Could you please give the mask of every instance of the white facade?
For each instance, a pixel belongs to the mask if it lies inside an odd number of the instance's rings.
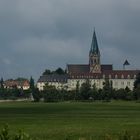
[[[55,88],[59,90],[60,89],[66,89],[67,91],[67,83],[53,82],[37,82],[37,88],[41,91],[43,91],[46,84],[53,86],[57,87]]]
[[[46,84],[51,85],[56,87],[56,89],[76,90],[77,82],[79,83],[79,87],[81,87],[82,84],[86,82],[86,79],[69,79],[68,78],[67,83],[53,82],[49,82]],[[131,90],[133,90],[134,84],[135,79],[110,79],[111,82],[112,80],[112,87],[115,89],[125,89],[127,87]],[[89,79],[91,86],[95,85],[97,89],[102,89],[103,87],[103,83],[106,81],[103,79]],[[44,90],[44,87],[46,83],[44,82],[39,82],[37,83],[37,87],[40,91]]]
[[[112,87],[115,89],[125,89],[127,87],[131,90],[133,90],[134,84],[135,79],[110,79],[111,82],[112,80]],[[76,88],[77,82],[79,82],[79,87],[81,87],[81,86],[85,81],[86,83],[86,79],[68,79],[68,84],[67,82],[68,88],[68,90],[75,90]],[[104,85],[103,85],[105,81],[104,79],[89,79],[91,86],[91,88],[94,84],[95,85],[97,89],[102,89]]]

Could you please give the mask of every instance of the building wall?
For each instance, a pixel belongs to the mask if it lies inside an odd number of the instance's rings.
[[[64,89],[62,88],[67,89],[67,83],[53,82],[39,82],[37,83],[37,87],[40,91],[44,90],[44,87],[46,83],[49,85],[57,87],[55,88],[57,89]]]
[[[112,80],[112,85],[114,89],[121,89],[121,88],[125,89],[127,87],[132,90],[133,90],[133,87],[135,79],[110,79],[111,82]],[[79,86],[81,87],[81,86],[85,81],[86,83],[86,79],[68,79],[68,89],[71,90],[77,89],[76,88],[77,82],[79,82]],[[95,85],[98,89],[102,89],[103,87],[103,83],[106,81],[103,79],[89,79],[89,80],[91,84],[91,86]]]
[[[122,89],[120,88],[126,89],[124,88],[129,87],[129,89],[133,90],[134,84],[135,79],[114,79],[112,80],[113,86],[113,88],[116,89]]]
[[[86,83],[86,79],[68,79],[67,83],[52,82],[48,82],[48,84],[54,86],[58,89],[62,89],[63,88],[69,90],[75,90],[76,88],[77,82],[79,82],[79,87],[81,87],[81,86],[85,81]],[[124,89],[127,87],[132,90],[133,90],[133,87],[135,79],[110,79],[111,82],[112,80],[112,85],[114,89],[119,89],[123,88]],[[91,86],[95,85],[98,89],[102,89],[103,87],[103,83],[106,81],[103,79],[89,79],[89,80],[91,84]],[[41,91],[43,90],[46,83],[42,82],[38,82],[37,84],[37,88]]]
[[[45,83],[43,82],[37,82],[37,89],[38,87],[39,91],[43,91],[44,89]]]

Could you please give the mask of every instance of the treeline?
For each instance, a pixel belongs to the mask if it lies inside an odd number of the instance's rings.
[[[0,88],[0,99],[3,100],[9,99],[14,100],[22,98],[29,98],[30,96],[30,90],[26,90],[15,88],[11,89],[5,88],[4,89]]]
[[[54,87],[56,86],[53,86],[46,84],[43,91],[39,91],[37,88],[33,88],[32,90],[33,96],[35,101],[39,101],[41,98],[46,102],[50,102],[69,101],[71,100],[76,101],[90,101],[101,100],[105,101],[116,100],[140,100],[140,74],[138,74],[136,79],[134,83],[134,90],[132,91],[127,87],[124,89],[119,89],[117,90],[112,88],[112,82],[108,80],[110,79],[105,79],[103,89],[97,89],[95,85],[91,86],[90,82],[89,80],[85,80],[87,81],[81,85],[81,87],[79,86],[79,82],[77,82],[76,89],[72,91],[68,91],[64,89],[59,90]]]
[[[46,75],[57,74],[61,75],[66,74],[66,70],[63,70],[62,68],[58,68],[54,71],[52,71],[48,69],[45,70],[42,75]]]
[[[134,83],[134,88],[132,92],[127,86],[125,89],[119,89],[117,90],[112,88],[112,82],[108,80],[110,79],[105,79],[103,89],[98,89],[97,90],[96,85],[91,86],[90,81],[88,80],[80,86],[79,87],[79,82],[77,82],[76,89],[71,91],[68,91],[64,89],[59,90],[54,87],[56,86],[53,86],[46,84],[43,91],[39,91],[35,86],[34,81],[32,77],[30,79],[30,89],[28,90],[19,89],[15,87],[15,88],[10,89],[4,88],[2,80],[0,83],[0,99],[11,99],[28,98],[32,98],[33,96],[34,101],[39,102],[40,100],[44,100],[44,102],[52,102],[71,101],[92,101],[101,100],[105,101],[116,100],[140,100],[140,73],[139,73],[136,78],[135,82]]]

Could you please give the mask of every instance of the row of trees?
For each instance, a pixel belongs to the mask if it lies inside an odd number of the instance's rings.
[[[56,74],[61,75],[66,74],[66,70],[61,69],[63,68],[58,68],[54,71],[50,71],[52,70],[46,69],[43,73],[43,75],[47,75]]]
[[[95,85],[91,86],[91,85],[89,80],[86,80],[85,84],[84,82],[80,88],[79,83],[80,82],[77,82],[76,89],[72,91],[68,91],[64,89],[59,90],[54,87],[56,86],[53,86],[46,84],[44,91],[39,91],[35,86],[34,80],[31,76],[30,81],[30,89],[25,91],[22,90],[24,89],[19,89],[15,88],[11,89],[5,89],[3,85],[3,79],[1,79],[0,84],[0,99],[8,99],[27,98],[31,98],[32,95],[35,101],[37,102],[41,100],[39,99],[44,99],[45,102],[56,102],[61,101],[76,100],[76,101],[80,100],[82,101],[87,100],[91,100],[91,101],[95,100],[99,100],[110,101],[111,99],[120,100],[139,100],[140,98],[140,73],[139,73],[134,83],[134,89],[132,92],[127,86],[125,89],[121,89],[117,90],[113,89],[112,84],[112,82],[108,80],[110,79],[105,79],[103,89],[97,89]]]

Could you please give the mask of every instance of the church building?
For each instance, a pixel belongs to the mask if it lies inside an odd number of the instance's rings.
[[[87,79],[90,81],[92,87],[94,84],[98,89],[102,89],[103,87],[104,82],[106,78],[112,81],[112,85],[114,89],[119,89],[128,87],[129,89],[133,90],[133,87],[136,76],[140,71],[140,70],[114,70],[112,64],[101,64],[100,57],[101,57],[100,52],[98,45],[97,39],[95,31],[94,30],[91,46],[89,53],[89,64],[68,64],[67,67],[67,73],[64,75],[59,75],[55,74],[49,75],[44,75],[40,77],[37,83],[37,88],[38,86],[39,90],[43,90],[44,87],[46,83],[47,83],[54,86],[58,89],[62,89],[63,88],[69,90],[74,90],[76,89],[77,81],[79,84],[80,87]]]

